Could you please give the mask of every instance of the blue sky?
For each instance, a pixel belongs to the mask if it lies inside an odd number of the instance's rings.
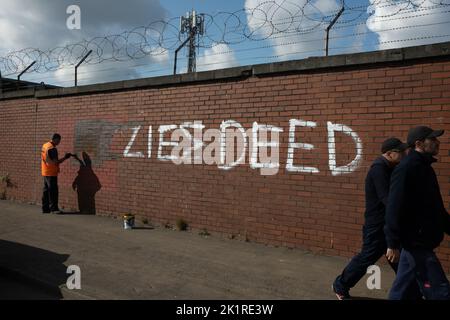
[[[79,84],[86,84],[171,74],[173,69],[173,52],[183,38],[178,36],[179,17],[192,9],[206,14],[207,26],[206,35],[201,38],[197,56],[197,71],[245,65],[306,58],[310,56],[323,56],[325,45],[325,28],[341,6],[341,0],[233,0],[223,1],[201,0],[129,0],[125,2],[113,2],[106,0],[3,0],[0,15],[0,70],[4,76],[15,78],[19,72],[35,59],[39,62],[22,78],[26,80],[69,86],[73,85],[74,64],[91,48],[94,52],[79,69]],[[450,41],[450,0],[345,0],[346,9],[330,33],[330,55],[335,54],[368,51],[439,42]],[[66,24],[67,16],[66,9],[69,4],[76,4],[80,6],[82,28],[78,30],[68,30]],[[182,49],[179,54],[179,72],[186,72],[187,50]],[[111,36],[127,32],[125,36]]]
[[[184,1],[176,0],[164,0],[163,3],[164,7],[166,7],[170,14],[170,16],[178,16],[183,13],[192,9],[196,9],[200,12],[206,12],[212,14],[214,14],[220,11],[231,12],[241,10],[244,6],[245,0],[229,0],[225,1],[209,0],[182,0]]]

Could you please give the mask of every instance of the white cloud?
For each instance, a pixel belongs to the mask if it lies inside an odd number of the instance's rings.
[[[340,0],[323,0],[309,1],[305,0],[295,1],[276,0],[268,2],[264,0],[246,0],[245,5],[247,13],[247,20],[249,28],[249,37],[255,39],[268,39],[273,46],[273,50],[276,56],[281,60],[285,60],[308,57],[314,55],[323,55],[325,28],[328,22],[324,21],[324,16],[331,15],[339,9],[341,4]]]
[[[444,11],[450,11],[449,7],[441,6],[438,4],[447,2],[448,6],[448,0],[432,0],[388,1],[370,0],[371,5],[367,11],[372,14],[367,21],[367,25],[368,29],[376,33],[378,37],[378,49],[386,49],[450,41],[449,23],[443,23],[450,21],[450,14]]]
[[[82,67],[84,73],[92,71],[89,77],[97,81],[119,80],[124,73],[139,75],[137,66],[144,64],[159,64],[167,61],[167,52],[158,48],[158,29],[162,28],[163,24],[155,24],[152,32],[148,29],[141,29],[135,30],[145,34],[145,39],[149,41],[148,45],[142,47],[143,37],[138,33],[131,33],[126,40],[122,37],[110,38],[108,42],[103,38],[96,38],[93,43],[88,43],[83,39],[91,39],[95,37],[121,33],[127,30],[131,30],[139,26],[146,26],[155,21],[165,19],[167,13],[158,0],[133,0],[113,2],[106,0],[2,0],[2,7],[0,13],[0,57],[19,49],[7,60],[0,58],[0,68],[3,75],[16,74],[34,60],[38,61],[35,66],[38,70],[43,81],[48,77],[52,80],[46,70],[53,65],[53,72],[60,66],[71,66],[68,70],[60,71],[51,75],[56,81],[68,81],[73,79],[73,64],[80,59],[87,49],[93,49],[93,53]],[[69,16],[66,12],[67,6],[77,4],[81,9],[81,30],[69,30],[66,25],[66,21]],[[45,52],[56,47],[60,47],[50,55],[54,61],[50,63],[45,61],[49,55],[39,55],[39,51],[29,49],[25,51],[20,50],[26,48],[36,48]],[[72,47],[72,52],[67,52],[63,46],[76,43],[83,43],[83,45]],[[88,64],[99,62],[102,58],[109,58],[104,65],[94,66]],[[134,55],[144,59],[130,61],[128,54]],[[115,70],[94,72],[109,66]],[[39,74],[30,74],[25,77],[39,78]],[[116,63],[115,60],[128,61],[127,63]],[[156,49],[157,55],[147,54]],[[146,54],[139,52],[142,48]]]
[[[197,71],[203,71],[217,69],[227,68],[237,66],[238,62],[231,48],[226,44],[220,43],[222,44],[217,44],[208,49],[204,50],[203,55],[198,58],[197,63]]]
[[[338,22],[349,21],[353,23],[337,25],[330,31],[330,54],[338,53],[366,51],[373,48],[371,42],[377,37],[377,49],[385,49],[441,42],[450,40],[450,22],[450,0],[370,0],[370,6],[366,15],[361,11],[360,2],[346,4],[350,7],[360,8],[356,10],[346,10]],[[275,0],[271,1],[259,0],[246,0],[245,4],[248,27],[247,36],[254,40],[268,40],[274,56],[265,55],[276,60],[286,60],[304,58],[311,56],[323,55],[325,44],[325,29],[332,17],[338,10],[341,5],[341,0],[321,0],[311,1],[303,0],[295,1]],[[366,23],[358,24],[360,18],[368,17]],[[370,40],[366,45],[365,40]]]
[[[353,38],[352,42],[349,46],[350,52],[356,52],[365,51],[364,44],[365,37],[368,31],[367,26],[364,24],[358,24],[354,29],[355,35]]]

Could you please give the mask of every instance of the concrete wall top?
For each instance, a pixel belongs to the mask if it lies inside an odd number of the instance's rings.
[[[51,89],[30,89],[0,94],[0,100],[27,98],[32,97],[42,99],[73,95],[89,94],[165,86],[178,85],[207,81],[212,81],[270,75],[276,74],[309,72],[321,69],[330,69],[342,67],[354,67],[360,65],[373,65],[386,63],[403,62],[410,60],[439,58],[444,59],[450,58],[450,41],[442,43],[377,51],[360,53],[336,55],[325,57],[310,57],[306,59],[262,64],[245,66],[186,74],[171,75],[112,82],[82,86]]]

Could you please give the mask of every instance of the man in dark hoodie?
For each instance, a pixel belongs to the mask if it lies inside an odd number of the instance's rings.
[[[385,231],[388,248],[386,254],[388,260],[393,261],[399,258],[397,275],[390,292],[389,299],[398,300],[405,299],[407,288],[413,283],[418,283],[424,299],[450,299],[450,285],[440,263],[433,250],[438,247],[444,236],[444,232],[450,235],[450,217],[444,206],[435,172],[431,165],[438,160],[433,157],[438,154],[440,141],[436,138],[443,134],[444,130],[434,130],[424,125],[410,129],[407,140],[408,145],[413,149],[394,171],[392,175],[388,204],[386,212],[386,220]]]
[[[408,145],[395,138],[389,138],[383,142],[381,150],[382,154],[372,164],[365,180],[365,193],[366,201],[365,222],[363,228],[363,245],[360,253],[353,258],[343,271],[336,279],[333,284],[333,290],[339,300],[350,299],[349,291],[366,273],[368,267],[374,264],[384,255],[387,247],[383,230],[385,214],[385,210],[388,198],[390,178],[393,170],[403,157]],[[391,264],[395,271],[397,265]]]

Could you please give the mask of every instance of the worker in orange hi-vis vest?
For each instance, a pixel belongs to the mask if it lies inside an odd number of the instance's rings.
[[[52,136],[52,140],[46,143],[42,146],[41,157],[41,167],[44,184],[42,202],[42,213],[52,213],[61,214],[62,212],[58,206],[58,186],[57,177],[60,170],[58,166],[73,155],[70,153],[66,153],[64,157],[60,159],[58,157],[58,152],[56,148],[60,143],[61,137],[57,132]]]

